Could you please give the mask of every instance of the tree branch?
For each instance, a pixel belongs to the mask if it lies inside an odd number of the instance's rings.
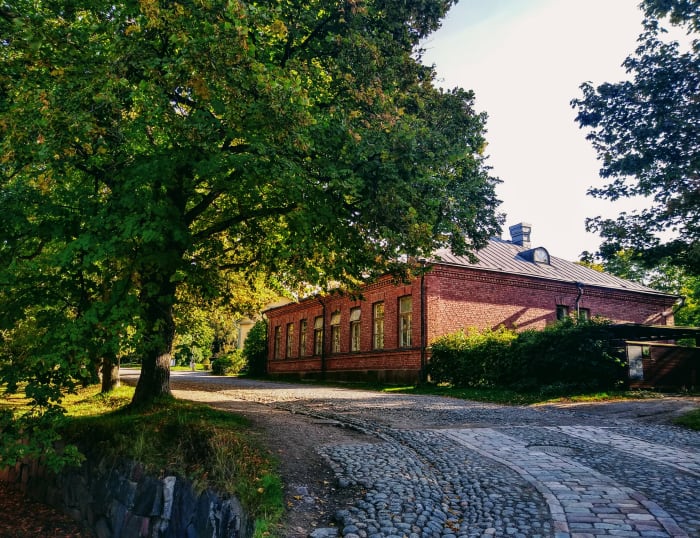
[[[291,212],[298,208],[298,204],[296,203],[280,207],[260,208],[241,215],[237,215],[217,222],[193,235],[193,240],[198,241],[207,238],[224,231],[228,228],[236,224],[255,218],[263,218],[273,216],[280,216]]]
[[[212,189],[207,195],[203,197],[201,201],[185,213],[185,222],[189,225],[200,215],[223,193],[223,189]]]
[[[296,52],[306,47],[312,39],[319,35],[326,26],[335,19],[339,19],[340,13],[339,11],[330,15],[321,21],[319,23],[307,36],[302,39],[298,46],[293,46],[292,42],[294,40],[290,36],[285,44],[285,48],[284,55],[281,61],[281,66],[284,67],[286,63],[292,56]]]

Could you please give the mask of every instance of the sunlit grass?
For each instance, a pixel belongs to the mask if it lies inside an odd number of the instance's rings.
[[[87,388],[78,390],[76,394],[67,394],[64,398],[64,405],[66,408],[68,416],[76,418],[83,417],[96,417],[104,415],[128,405],[133,397],[134,388],[127,386],[121,386],[108,393],[104,394],[100,393],[98,387],[92,386]]]
[[[29,404],[29,400],[24,397],[23,392],[13,393],[6,393],[4,387],[0,387],[0,409],[8,409],[13,410],[21,408]]]
[[[457,388],[447,385],[435,385],[428,384],[416,386],[404,386],[384,387],[380,389],[385,392],[396,393],[432,395],[509,405],[532,405],[548,403],[569,402],[586,402],[609,401],[625,399],[644,399],[661,397],[661,394],[651,391],[617,391],[581,393],[573,393],[561,392],[551,389],[541,391],[521,392],[506,389],[490,388]]]

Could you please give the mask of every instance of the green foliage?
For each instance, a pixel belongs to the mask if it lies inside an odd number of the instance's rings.
[[[242,372],[246,366],[247,362],[241,350],[235,350],[224,355],[218,357],[213,360],[211,364],[211,370],[213,375],[236,375]]]
[[[438,338],[431,345],[431,358],[429,366],[429,372],[432,379],[437,382],[446,382],[461,387],[488,387],[504,385],[500,377],[510,370],[506,363],[510,360],[509,350],[511,343],[516,337],[516,333],[503,327],[494,330],[485,330],[480,332],[472,328],[467,332],[461,331]]]
[[[678,325],[700,327],[700,276],[696,276],[685,280],[682,284],[679,290],[680,295],[685,297],[683,307],[678,310],[675,315],[675,323]]]
[[[540,331],[525,331],[514,341],[511,350],[519,366],[519,379],[511,382],[512,387],[538,387],[553,386],[553,390],[560,394],[564,388],[574,391],[584,389],[594,390],[619,387],[623,381],[625,373],[620,354],[607,330],[608,321],[595,319],[588,321],[567,318]]]
[[[571,390],[612,388],[619,386],[624,378],[624,368],[617,352],[610,340],[606,329],[608,322],[600,320],[584,321],[565,319],[540,331],[530,330],[519,333],[503,328],[496,330],[459,332],[439,338],[433,344],[429,371],[432,380],[438,383],[448,383],[456,387],[510,388],[515,390],[540,391],[547,387],[554,395]]]
[[[482,246],[500,228],[494,179],[484,159],[485,115],[474,110],[474,93],[460,89],[445,91],[434,87],[435,73],[420,62],[419,42],[438,27],[452,0],[348,3],[262,4],[216,0],[202,4],[95,0],[85,3],[16,0],[0,12],[0,258],[0,328],[13,332],[35,318],[37,343],[0,373],[0,382],[15,383],[13,376],[64,391],[92,375],[102,356],[136,355],[143,366],[134,399],[139,404],[169,394],[167,370],[178,337],[209,346],[213,337],[202,317],[186,310],[237,304],[245,311],[251,303],[244,284],[269,286],[336,281],[357,285],[360,275],[371,277],[390,269],[399,255],[424,256],[445,245],[462,254]]]
[[[700,105],[697,99],[697,89],[700,84],[700,10],[698,3],[681,0],[645,0],[641,5],[645,12],[644,30],[638,41],[639,47],[623,63],[631,80],[615,83],[605,83],[595,87],[588,82],[582,86],[583,98],[572,100],[572,105],[578,110],[577,123],[590,131],[587,137],[592,143],[602,164],[601,174],[610,184],[589,191],[593,196],[615,200],[621,197],[644,197],[645,208],[640,212],[623,213],[616,219],[593,218],[587,220],[587,228],[600,234],[604,239],[600,252],[603,258],[610,259],[624,249],[640,255],[650,266],[667,257],[673,265],[685,268],[689,275],[700,275],[700,201],[697,181],[700,165],[696,156],[700,151],[700,131],[695,127],[700,119]],[[687,31],[687,45],[667,39],[663,25],[665,21]]]
[[[243,352],[242,352],[247,364],[247,371],[249,375],[256,376],[264,375],[267,371],[267,358],[268,352],[267,335],[268,325],[264,320],[259,320],[254,325],[249,332],[244,343]]]
[[[626,249],[604,259],[586,252],[582,262],[591,267],[597,267],[601,270],[629,280],[638,282],[657,290],[683,297],[683,305],[677,308],[674,316],[675,324],[683,326],[700,326],[700,277],[676,265],[672,260],[665,258],[657,261],[651,266],[640,254]]]
[[[42,462],[49,469],[55,472],[59,471],[66,465],[71,466],[80,464],[83,458],[73,443],[61,446],[58,442],[60,437],[56,430],[56,426],[65,423],[62,409],[54,406],[41,413],[32,411],[22,412],[17,412],[10,409],[0,409],[0,437],[3,441],[0,445],[0,468],[11,467],[20,462],[35,460]]]

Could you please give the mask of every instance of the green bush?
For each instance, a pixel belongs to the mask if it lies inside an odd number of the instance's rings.
[[[503,328],[478,332],[472,329],[466,333],[462,331],[441,337],[433,343],[429,371],[432,381],[449,383],[456,387],[509,388],[519,390],[541,390],[547,387],[565,387],[570,390],[606,389],[620,387],[625,377],[624,364],[607,329],[609,322],[602,320],[581,321],[566,319],[539,331],[529,330],[519,333]]]
[[[531,384],[541,388],[551,385],[566,386],[572,390],[605,389],[619,387],[625,377],[624,363],[617,352],[616,345],[608,329],[609,321],[598,319],[587,321],[567,318],[540,331],[527,331],[520,334],[513,344],[512,351],[514,358],[519,364],[521,383]]]
[[[267,370],[267,355],[268,351],[267,340],[267,323],[262,320],[255,323],[249,332],[244,343],[243,354],[247,364],[247,371],[249,375],[258,376],[266,374]]]
[[[471,329],[467,332],[461,331],[439,338],[433,342],[429,372],[432,380],[436,382],[445,382],[461,387],[487,387],[501,385],[510,363],[509,349],[511,342],[517,337],[514,331],[502,327],[496,330],[486,330],[481,332]]]
[[[241,350],[235,350],[224,355],[218,357],[213,360],[211,364],[211,370],[213,375],[237,375],[246,367],[246,361]]]

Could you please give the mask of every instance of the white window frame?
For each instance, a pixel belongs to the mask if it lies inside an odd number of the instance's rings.
[[[411,347],[412,343],[412,296],[408,295],[399,298],[399,347],[404,348]]]
[[[385,342],[384,339],[384,301],[374,303],[373,308],[373,349],[378,350],[384,349]]]

